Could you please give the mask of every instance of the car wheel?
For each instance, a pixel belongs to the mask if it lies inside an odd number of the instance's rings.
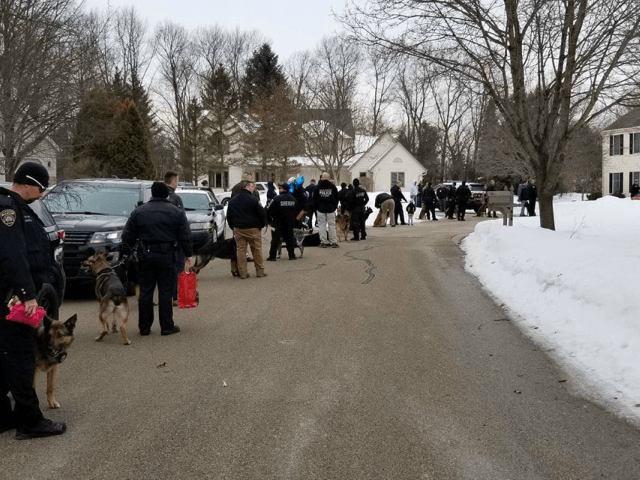
[[[226,198],[222,199],[221,203],[223,206],[227,206],[228,205],[229,199],[227,196]]]
[[[45,283],[37,294],[36,299],[38,305],[42,307],[46,312],[47,316],[57,320],[59,317],[59,301],[55,290],[51,284]]]

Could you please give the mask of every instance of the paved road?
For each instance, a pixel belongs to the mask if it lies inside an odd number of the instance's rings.
[[[162,338],[156,325],[148,338],[136,334],[136,303],[132,298],[132,346],[122,346],[117,335],[110,335],[101,345],[92,341],[98,330],[96,300],[78,299],[65,302],[61,315],[80,314],[77,337],[58,379],[60,410],[45,411],[49,417],[68,421],[69,431],[60,437],[18,443],[8,432],[0,436],[0,477],[10,479],[346,479],[491,479],[640,479],[640,432],[587,401],[570,396],[563,376],[543,353],[522,336],[465,271],[456,239],[471,231],[477,219],[470,217],[467,222],[439,221],[408,227],[372,229],[366,241],[343,243],[339,249],[308,248],[302,260],[267,263],[268,278],[232,279],[227,261],[216,260],[200,274],[201,306],[176,314],[182,333]],[[37,386],[43,400],[45,385]]]

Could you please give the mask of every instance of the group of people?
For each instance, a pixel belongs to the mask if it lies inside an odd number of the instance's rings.
[[[268,182],[267,205],[263,207],[255,190],[255,185],[250,174],[245,173],[241,181],[233,188],[227,211],[227,220],[237,244],[238,267],[240,279],[249,278],[247,255],[249,249],[256,269],[256,277],[260,278],[267,275],[263,259],[261,230],[267,225],[271,225],[271,241],[267,261],[276,261],[279,248],[285,242],[289,260],[296,260],[295,250],[296,244],[294,228],[306,227],[311,230],[315,227],[318,231],[321,248],[338,248],[336,225],[336,217],[338,213],[350,212],[353,241],[365,240],[367,235],[365,224],[366,216],[366,206],[369,200],[367,192],[355,178],[350,189],[343,183],[339,192],[329,173],[323,172],[317,184],[313,179],[307,187],[302,186],[301,178],[291,177],[288,181],[277,185],[278,193],[274,182]],[[313,223],[314,214],[317,222]]]

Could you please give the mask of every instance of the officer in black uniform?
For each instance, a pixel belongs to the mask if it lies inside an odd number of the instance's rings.
[[[27,162],[20,166],[16,172],[11,190],[0,188],[0,433],[17,427],[16,439],[25,439],[63,434],[66,429],[65,423],[46,420],[39,407],[39,401],[33,385],[36,347],[34,330],[30,325],[5,319],[9,312],[7,305],[12,295],[16,295],[25,306],[25,315],[32,316],[37,306],[37,293],[53,262],[47,236],[41,221],[28,205],[40,197],[48,186],[49,176],[46,168],[37,163]],[[16,405],[13,410],[8,395],[10,391]]]
[[[169,195],[168,200],[183,211],[185,211],[182,198],[175,192],[175,190],[179,183],[179,176],[177,172],[170,170],[165,172],[163,180],[169,189]],[[175,268],[175,280],[174,287],[172,292],[173,306],[178,306],[178,278],[183,269],[185,262],[185,256],[181,249],[177,249],[175,253],[176,257]]]
[[[190,231],[185,213],[168,201],[169,190],[166,184],[159,182],[154,182],[151,189],[152,197],[150,201],[136,208],[132,213],[123,231],[123,241],[133,249],[137,242],[138,260],[138,279],[140,286],[139,311],[139,327],[141,335],[149,335],[154,320],[153,297],[156,286],[158,286],[159,321],[162,336],[180,332],[180,328],[173,322],[172,291],[174,283],[175,250],[180,247],[187,257],[191,257],[193,253]]]
[[[365,208],[369,200],[368,194],[360,185],[359,179],[355,178],[352,183],[354,188],[350,192],[348,195],[348,204],[350,205],[352,217],[351,218],[351,226],[354,236],[350,239],[354,241],[366,240],[365,219],[366,221]]]
[[[279,186],[279,194],[272,200],[267,209],[267,217],[269,224],[273,226],[272,237],[269,253],[268,261],[276,261],[278,247],[283,240],[285,241],[287,250],[289,256],[289,260],[296,260],[295,249],[296,244],[293,229],[296,222],[297,206],[296,199],[288,191],[289,186],[286,182]]]

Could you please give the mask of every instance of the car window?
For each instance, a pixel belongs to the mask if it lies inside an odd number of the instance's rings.
[[[267,190],[263,184],[257,183],[256,184],[256,189],[260,191],[265,191]]]
[[[194,193],[182,191],[177,191],[178,195],[182,198],[185,210],[210,210],[210,203],[212,200],[207,194],[199,193]]]
[[[129,216],[138,203],[140,194],[139,185],[122,187],[114,185],[94,185],[86,183],[76,184],[59,184],[45,196],[43,200],[51,213],[80,213],[106,215]]]

